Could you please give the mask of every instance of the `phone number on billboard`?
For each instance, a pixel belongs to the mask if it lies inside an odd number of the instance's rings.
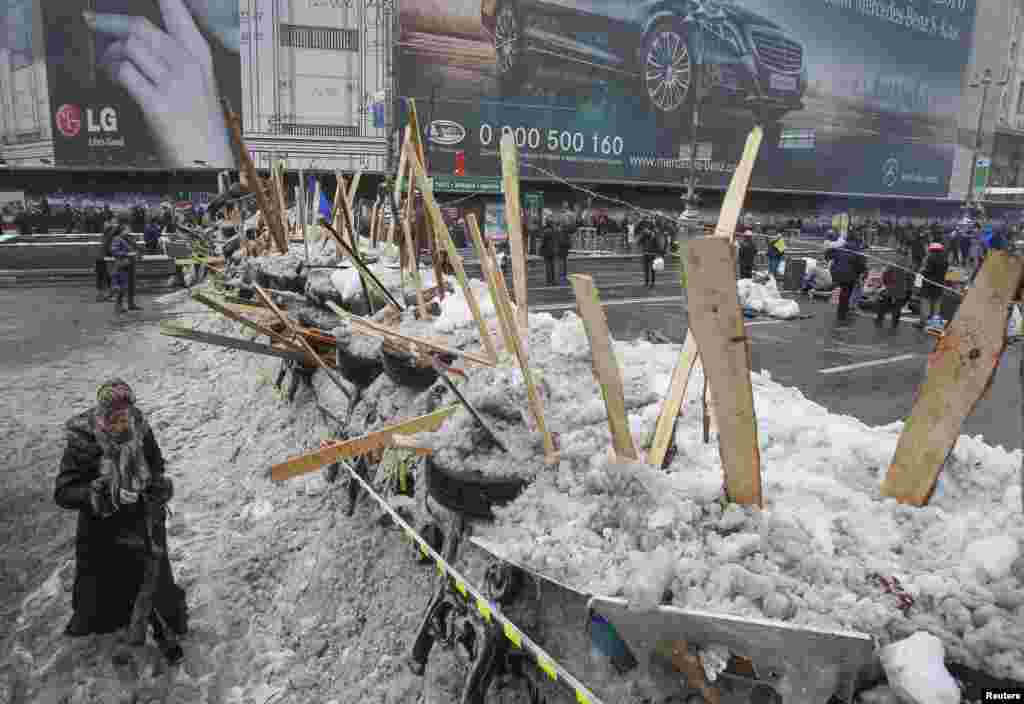
[[[502,134],[512,134],[517,147],[538,150],[543,147],[552,152],[562,152],[583,153],[589,142],[592,153],[610,156],[620,156],[624,150],[624,143],[621,137],[592,133],[588,136],[583,133],[553,129],[544,130],[536,128],[502,126],[500,130]],[[479,130],[479,143],[486,147],[495,142],[496,128],[487,123],[482,123]]]

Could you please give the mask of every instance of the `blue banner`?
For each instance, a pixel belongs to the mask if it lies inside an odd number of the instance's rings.
[[[955,156],[962,76],[971,51],[977,0],[577,0],[483,1],[483,13],[470,20],[454,2],[430,17],[411,12],[402,15],[401,96],[416,98],[433,171],[452,174],[457,151],[465,152],[467,176],[500,174],[498,149],[502,133],[512,133],[520,150],[523,178],[565,178],[570,180],[679,184],[689,175],[692,154],[701,187],[726,187],[751,127],[761,123],[766,135],[752,183],[755,188],[836,193],[946,197]]]

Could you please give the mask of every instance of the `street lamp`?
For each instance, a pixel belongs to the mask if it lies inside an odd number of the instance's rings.
[[[702,62],[692,62],[691,66],[690,85],[690,128],[689,132],[690,140],[689,168],[686,194],[682,197],[685,203],[685,208],[682,218],[686,223],[687,233],[689,237],[698,218],[696,189],[697,179],[696,168],[697,146],[697,134],[700,122],[700,85],[702,69]]]
[[[995,82],[998,86],[1003,87],[1009,82],[1009,70],[1001,81],[994,82],[990,68],[986,68],[980,78],[976,76],[974,80],[967,85],[971,88],[982,88],[982,95],[978,118],[971,164],[970,179],[968,186],[968,195],[965,205],[966,210],[977,206],[977,196],[975,186],[976,173],[979,154],[983,144],[982,140],[984,120],[989,94],[989,88]]]

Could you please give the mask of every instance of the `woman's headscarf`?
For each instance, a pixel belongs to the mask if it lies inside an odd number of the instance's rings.
[[[129,385],[120,378],[112,378],[101,385],[97,391],[97,421],[103,430],[110,431],[111,417],[121,411],[131,408],[135,403],[135,396]]]
[[[146,458],[143,446],[144,439],[149,430],[145,419],[139,414],[132,411],[129,415],[129,431],[123,438],[112,435],[112,417],[119,412],[134,409],[135,397],[129,385],[121,379],[113,378],[103,383],[97,390],[97,403],[95,415],[95,437],[102,451],[100,463],[100,474],[108,478],[111,500],[115,506],[119,505],[119,494],[121,489],[138,492],[145,489],[152,477],[151,469]]]

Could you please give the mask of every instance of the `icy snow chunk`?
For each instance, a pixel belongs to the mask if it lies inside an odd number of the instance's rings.
[[[641,553],[636,555],[629,566],[627,580],[624,590],[626,597],[633,606],[640,608],[652,608],[661,604],[665,591],[675,576],[676,559],[667,548],[660,547],[647,554]]]
[[[710,682],[715,682],[719,674],[725,670],[731,657],[730,652],[726,646],[718,645],[711,645],[700,651],[700,656],[706,678]]]
[[[361,283],[358,271],[354,268],[341,270],[334,271],[331,275],[331,282],[334,287],[342,297],[343,301],[348,302],[353,300],[362,294]]]
[[[1020,554],[1019,542],[1014,536],[996,536],[974,541],[967,546],[965,557],[968,563],[983,571],[993,580],[1001,579],[1009,574],[1013,563]]]
[[[944,662],[945,650],[941,641],[933,635],[920,631],[908,638],[881,649],[880,658],[891,688],[905,701],[914,704],[960,704],[960,691],[956,682],[946,669]]]
[[[589,342],[583,322],[575,313],[570,311],[565,313],[552,330],[551,345],[553,350],[567,357],[583,360],[590,359],[591,354]]]

